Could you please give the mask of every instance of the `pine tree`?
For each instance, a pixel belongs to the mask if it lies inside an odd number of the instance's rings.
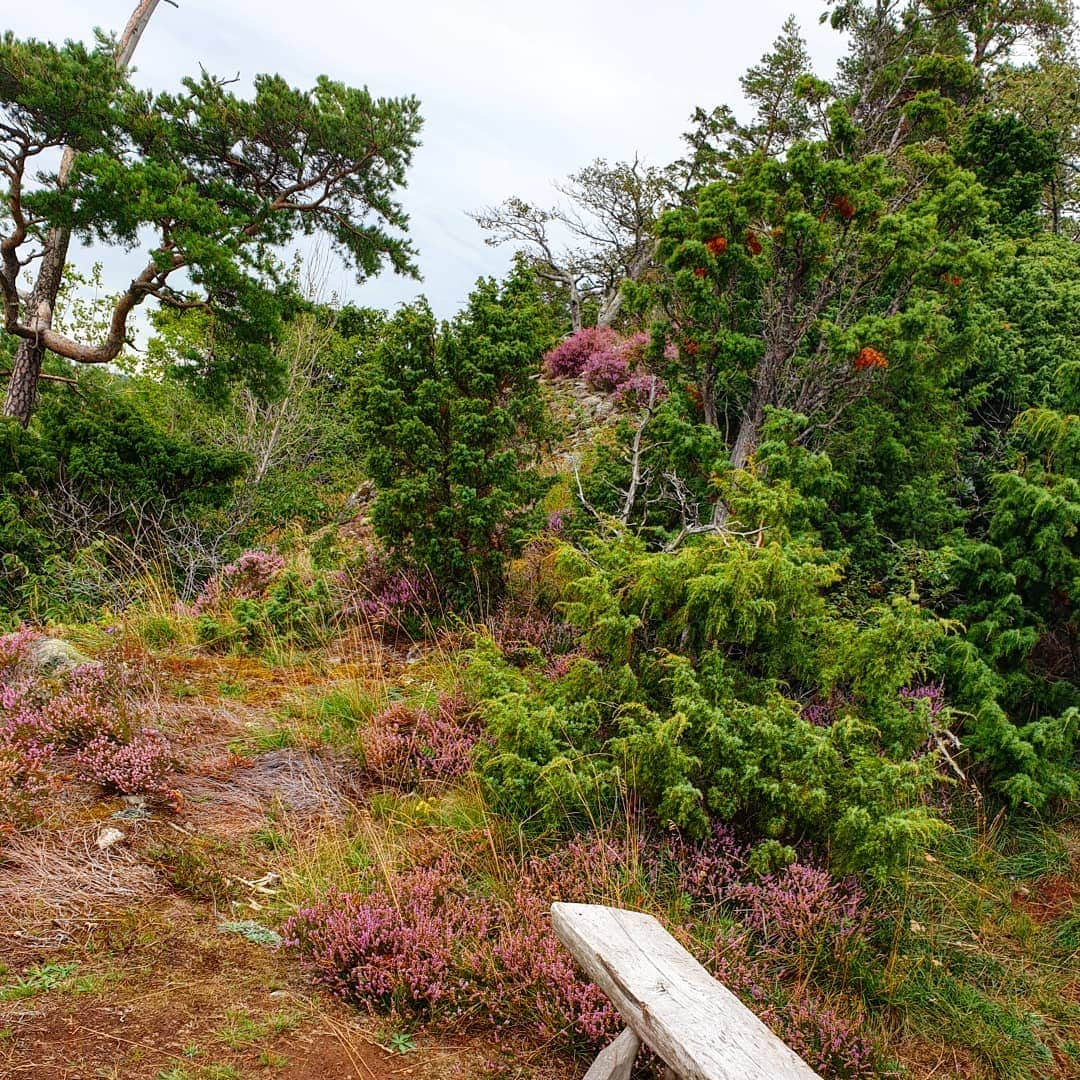
[[[4,304],[4,331],[23,342],[8,388],[5,414],[26,425],[33,409],[43,349],[78,364],[106,364],[123,349],[131,311],[148,300],[179,309],[201,308],[213,317],[213,363],[265,364],[290,296],[272,251],[299,235],[321,233],[364,278],[388,263],[399,272],[414,273],[411,248],[399,233],[407,219],[394,199],[417,142],[420,120],[415,98],[382,99],[322,76],[311,90],[292,89],[279,75],[257,75],[252,95],[238,95],[207,73],[185,80],[180,93],[155,95],[134,89],[111,41],[102,38],[93,49],[71,41],[60,46],[7,34],[0,39],[0,150],[4,162],[0,227],[0,291]],[[40,238],[51,230],[65,231],[89,245],[147,249],[145,266],[116,299],[108,329],[102,340],[74,340],[53,327],[50,297],[25,297],[19,277]],[[46,154],[66,146],[67,174],[45,174],[41,185],[32,179]]]

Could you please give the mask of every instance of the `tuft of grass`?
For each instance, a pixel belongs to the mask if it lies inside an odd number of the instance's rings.
[[[298,1009],[281,1011],[259,1017],[243,1009],[234,1009],[226,1012],[226,1022],[216,1033],[216,1038],[231,1049],[238,1051],[267,1040],[273,1036],[284,1034],[294,1029],[307,1015],[303,1010]]]
[[[163,844],[150,848],[146,853],[148,862],[161,873],[172,887],[196,900],[220,906],[235,898],[238,891],[235,883],[219,863],[221,853],[213,850],[213,845],[187,842],[176,844]]]
[[[281,749],[294,749],[300,745],[295,731],[288,727],[262,728],[251,735],[249,744],[251,748],[258,752],[264,752]]]
[[[192,620],[183,619],[171,614],[149,611],[135,613],[128,623],[128,628],[142,645],[149,649],[158,651],[171,650],[192,645],[195,641]]]
[[[266,1026],[246,1011],[241,1009],[227,1010],[225,1024],[215,1032],[215,1038],[233,1050],[242,1050],[264,1039],[268,1032]]]
[[[0,1003],[27,998],[54,991],[81,993],[93,992],[101,986],[101,979],[95,976],[78,976],[78,963],[46,963],[29,968],[19,980],[0,988]]]
[[[298,741],[347,748],[356,748],[358,732],[387,702],[385,691],[377,686],[374,690],[356,680],[336,685],[326,693],[293,701],[282,710],[281,719],[285,730],[290,730]]]
[[[199,1072],[198,1076],[198,1080],[241,1080],[240,1074],[236,1068],[229,1064],[212,1064],[202,1068]]]
[[[219,682],[217,689],[221,697],[229,699],[243,699],[247,692],[247,688],[243,683],[226,679]]]

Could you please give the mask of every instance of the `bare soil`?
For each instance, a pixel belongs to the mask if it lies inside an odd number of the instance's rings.
[[[266,724],[286,696],[330,681],[308,670],[280,670],[233,658],[168,659],[160,664],[156,720],[180,746],[182,762],[172,804],[110,798],[74,782],[65,787],[45,822],[29,833],[6,837],[0,852],[0,965],[0,1050],[0,1077],[48,1080],[196,1080],[355,1078],[476,1078],[496,1075],[571,1076],[575,1071],[550,1060],[541,1047],[484,1045],[482,1038],[408,1035],[384,1018],[366,1016],[315,988],[290,954],[220,930],[222,920],[258,919],[267,901],[260,880],[267,871],[251,838],[272,813],[287,813],[294,824],[309,815],[312,828],[332,828],[338,811],[364,797],[345,757],[320,749],[273,749],[252,755],[236,754],[235,745]],[[53,985],[15,996],[9,988],[41,967],[60,974]],[[242,700],[224,700],[219,687],[230,682],[244,685]],[[107,828],[120,829],[124,838],[102,849],[97,840]],[[212,858],[196,867],[185,862],[185,851],[211,852]],[[331,672],[335,679],[354,674],[342,665]]]

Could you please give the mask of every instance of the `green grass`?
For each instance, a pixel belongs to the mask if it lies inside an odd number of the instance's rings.
[[[268,1030],[263,1023],[244,1010],[229,1010],[226,1014],[226,1022],[216,1033],[217,1039],[233,1050],[241,1050],[258,1042],[266,1037]]]
[[[958,1048],[971,1053],[985,1074],[1010,1080],[1039,1080],[1054,1073],[1054,1054],[1068,1056],[1080,1032],[1080,1007],[1068,992],[1080,943],[1080,922],[1072,915],[1039,923],[1028,904],[1037,901],[1042,882],[1070,872],[1068,848],[1064,838],[1044,823],[998,819],[988,827],[962,818],[934,854],[912,870],[907,886],[877,897],[874,907],[886,914],[879,925],[878,941],[888,948],[869,957],[860,978],[864,999],[870,1011],[890,1010],[903,1031],[939,1048]]]
[[[259,1016],[242,1009],[233,1009],[226,1012],[226,1022],[216,1033],[216,1038],[231,1049],[239,1051],[266,1040],[272,1036],[284,1034],[296,1027],[304,1019],[305,1013],[300,1010],[290,1010]]]
[[[62,992],[87,993],[99,988],[102,980],[97,975],[78,976],[78,963],[45,963],[28,969],[20,979],[0,988],[0,1002],[6,1002],[35,996],[39,994],[57,991]]]

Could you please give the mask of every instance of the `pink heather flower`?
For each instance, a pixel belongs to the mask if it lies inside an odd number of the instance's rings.
[[[645,354],[650,340],[647,334],[639,332],[625,338],[609,328],[586,328],[572,335],[545,356],[545,369],[552,378],[581,377],[592,390],[617,395],[628,405],[647,402],[651,389],[655,392],[654,401],[662,400],[666,393],[663,382],[658,379],[654,383],[653,376],[645,370]]]
[[[64,746],[80,746],[101,735],[116,741],[124,741],[136,720],[127,697],[129,679],[123,671],[100,664],[91,663],[79,666],[71,671],[60,691],[48,699],[42,708],[41,715],[57,744]]]
[[[873,1059],[873,1046],[860,1030],[863,1026],[861,1018],[848,1018],[804,991],[783,1007],[766,1009],[761,1015],[762,1020],[776,1031],[789,1047],[823,1075],[841,1080],[859,1080],[877,1075]]]
[[[528,1027],[549,1038],[572,1035],[595,1045],[608,1040],[620,1027],[617,1013],[600,990],[580,977],[570,956],[552,933],[548,911],[552,900],[582,898],[612,855],[593,843],[579,843],[549,858],[529,860],[506,897],[496,897],[487,889],[472,891],[459,865],[446,854],[429,867],[407,869],[394,880],[392,891],[380,886],[367,893],[332,894],[290,917],[282,930],[286,946],[295,948],[321,983],[340,996],[370,1008],[394,1007],[423,1016],[437,1010],[446,1017],[470,1015],[482,1017],[497,1030]]]
[[[912,687],[901,688],[899,695],[903,701],[913,703],[919,700],[927,701],[930,718],[936,717],[945,706],[944,687],[943,683],[939,682]]]
[[[396,703],[373,717],[361,735],[366,769],[376,782],[408,789],[421,781],[446,781],[465,775],[471,766],[475,748],[480,739],[480,729],[463,698],[443,696],[434,709],[414,708]]]
[[[643,860],[646,871],[657,886],[673,873],[676,886],[700,904],[715,905],[727,901],[739,885],[746,870],[746,848],[737,842],[731,829],[722,823],[714,822],[709,836],[700,841],[688,841],[677,835],[667,835],[658,845],[648,848]]]
[[[630,369],[626,359],[619,350],[594,351],[587,359],[581,373],[587,385],[594,390],[610,393],[620,389],[630,378]]]
[[[580,635],[573,627],[559,619],[551,611],[534,608],[523,608],[510,602],[503,602],[488,623],[493,638],[508,659],[514,659],[529,649],[538,650],[547,660],[575,648]]]
[[[59,781],[54,771],[58,755],[70,748],[82,748],[75,758],[77,764],[101,783],[125,792],[160,790],[171,756],[164,736],[149,728],[130,736],[138,728],[139,716],[131,696],[131,680],[124,669],[113,663],[86,663],[56,677],[40,678],[24,662],[27,648],[36,635],[23,631],[0,638],[0,817],[13,821],[32,817],[35,801],[56,788]]]
[[[191,613],[197,615],[220,607],[237,599],[263,599],[275,577],[285,568],[285,559],[275,551],[250,550],[242,554],[238,559],[222,568],[218,573],[208,580],[191,606]]]
[[[388,630],[400,628],[407,619],[421,616],[436,605],[435,591],[430,580],[415,570],[394,565],[390,554],[380,547],[370,546],[363,550],[360,564],[337,571],[333,579],[339,607],[339,617],[344,620],[361,618]]]
[[[781,960],[796,960],[810,957],[824,951],[839,955],[851,939],[865,930],[868,919],[864,893],[854,879],[838,881],[824,870],[808,865],[793,863],[777,873],[766,875],[758,882],[742,885],[732,890],[732,896],[740,906],[744,922],[755,931],[770,954]]]
[[[647,406],[651,398],[654,405],[658,404],[668,397],[666,383],[658,376],[639,371],[634,373],[617,389],[622,403],[629,406]]]
[[[565,531],[566,524],[573,512],[566,510],[555,510],[549,514],[545,529],[550,534],[554,536],[561,536]]]
[[[826,727],[834,723],[841,711],[850,705],[850,696],[843,691],[833,690],[825,700],[817,694],[801,710],[801,717],[816,726]]]
[[[12,670],[21,665],[27,660],[29,647],[31,643],[38,639],[41,635],[28,627],[24,626],[11,633],[0,635],[0,678],[7,676]]]
[[[618,349],[621,339],[617,332],[609,328],[599,327],[581,328],[547,353],[544,358],[545,370],[549,376],[555,378],[564,377],[575,378],[580,376],[589,358],[597,353],[614,352]]]
[[[145,727],[126,743],[115,742],[106,735],[98,735],[77,754],[76,761],[87,778],[125,794],[161,794],[167,790],[166,780],[172,768],[173,756],[169,741],[160,731]]]
[[[565,677],[579,660],[587,655],[583,650],[575,650],[557,657],[549,662],[545,669],[545,676],[552,681],[557,681]]]

